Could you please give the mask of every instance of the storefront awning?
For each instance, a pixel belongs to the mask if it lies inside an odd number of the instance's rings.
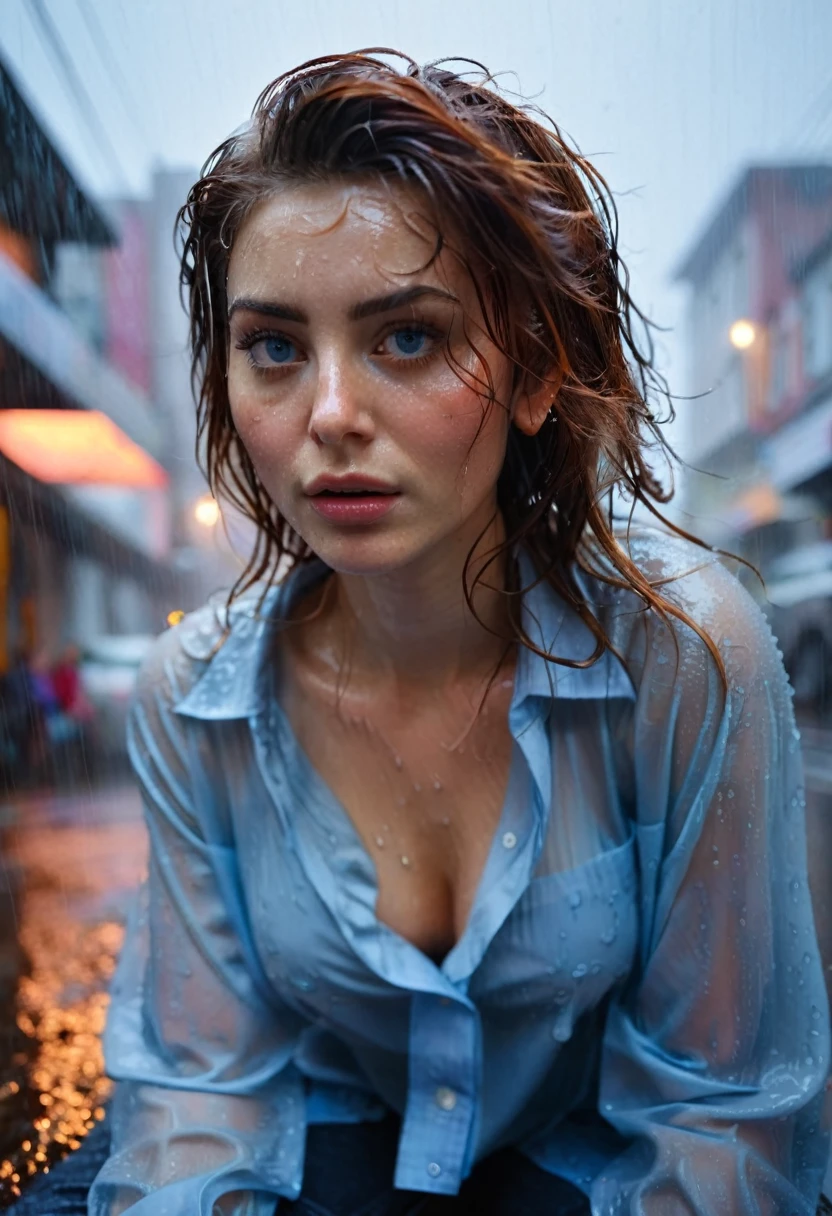
[[[827,398],[804,414],[800,415],[785,426],[764,444],[764,457],[772,482],[778,489],[787,490],[804,484],[828,468],[832,468],[832,398]]]
[[[0,410],[0,452],[30,475],[43,482],[80,485],[105,485],[146,489],[166,487],[168,479],[165,470],[100,411],[40,409]]]
[[[94,351],[79,335],[68,318],[10,259],[0,253],[0,335],[10,343],[67,399],[83,409],[102,412],[128,437],[154,459],[160,459],[163,449],[161,428],[148,399]]]

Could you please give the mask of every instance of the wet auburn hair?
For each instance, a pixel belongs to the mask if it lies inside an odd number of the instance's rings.
[[[232,421],[227,386],[228,334],[226,282],[231,246],[254,204],[291,183],[373,177],[405,183],[427,201],[437,230],[433,258],[461,232],[466,248],[454,249],[474,283],[490,339],[514,367],[515,379],[552,380],[553,404],[540,430],[530,437],[512,425],[496,492],[507,539],[489,558],[494,562],[521,539],[533,556],[539,573],[576,611],[597,639],[594,653],[583,661],[562,659],[540,650],[523,631],[519,612],[511,612],[515,639],[541,656],[568,666],[589,667],[611,645],[572,574],[576,567],[614,586],[631,590],[666,621],[673,616],[699,633],[726,679],[718,649],[702,627],[658,591],[614,537],[612,507],[614,490],[642,505],[677,534],[710,548],[663,516],[656,505],[671,500],[646,460],[651,452],[673,458],[652,405],[660,398],[674,417],[666,382],[654,366],[651,324],[633,302],[618,247],[616,206],[605,180],[539,109],[503,98],[482,64],[462,60],[478,79],[449,70],[441,63],[420,66],[401,53],[377,47],[363,52],[317,58],[279,76],[258,96],[249,126],[226,140],[211,154],[178,217],[182,246],[181,278],[188,300],[198,423],[197,454],[215,497],[227,499],[257,526],[250,560],[229,594],[229,603],[256,582],[315,555],[281,516],[260,481]],[[491,372],[480,358],[482,376],[475,381],[485,408],[497,405]],[[505,592],[517,603],[522,592],[510,572]],[[463,575],[464,594],[474,612],[467,574],[472,548]]]

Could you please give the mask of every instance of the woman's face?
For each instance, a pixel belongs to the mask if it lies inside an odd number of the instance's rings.
[[[256,206],[236,238],[229,265],[229,397],[234,423],[262,482],[280,512],[317,555],[340,573],[387,573],[448,547],[465,555],[495,510],[497,478],[503,463],[509,423],[508,411],[497,406],[487,410],[471,379],[485,379],[480,356],[490,367],[498,402],[508,404],[511,385],[510,362],[488,341],[473,285],[455,256],[446,250],[426,269],[436,239],[415,193],[394,185],[330,183],[292,186]],[[313,494],[317,478],[353,475],[372,479],[393,492],[382,497]],[[448,353],[469,377],[449,367]]]

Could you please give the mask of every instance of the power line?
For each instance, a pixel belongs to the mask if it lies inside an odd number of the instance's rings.
[[[125,191],[129,192],[129,181],[106,131],[73,63],[72,59],[60,33],[54,24],[42,0],[29,0],[30,9],[36,20],[36,29],[58,64],[67,86],[77,107],[107,160],[111,169]]]
[[[141,111],[124,74],[115,65],[115,58],[108,38],[94,9],[87,0],[76,0],[76,5],[80,13],[90,39],[122,105],[122,109],[144,145],[150,145],[147,131],[139,116]]]

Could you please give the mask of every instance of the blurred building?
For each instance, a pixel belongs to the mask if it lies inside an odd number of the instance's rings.
[[[6,667],[13,647],[55,655],[65,641],[84,643],[100,634],[158,631],[179,595],[176,570],[172,563],[168,476],[160,460],[167,444],[160,418],[140,375],[129,378],[111,359],[107,304],[119,233],[100,207],[83,191],[6,68],[0,62],[0,670]]]
[[[681,263],[677,276],[690,287],[687,335],[690,394],[705,394],[689,404],[688,462],[698,471],[688,474],[685,503],[695,529],[709,541],[748,558],[766,577],[768,604],[797,693],[807,701],[829,700],[832,677],[832,163],[751,167],[742,174]]]
[[[251,543],[249,533],[226,504],[224,508],[225,529],[219,519],[213,525],[207,486],[196,460],[196,410],[192,386],[189,344],[189,321],[180,291],[179,272],[180,243],[175,231],[177,214],[199,174],[196,169],[157,168],[152,177],[150,198],[145,207],[146,232],[150,279],[148,327],[151,349],[151,385],[167,436],[169,457],[166,466],[170,477],[173,529],[174,561],[188,584],[188,602],[182,606],[190,609],[221,588],[230,587],[241,569],[240,556],[247,553]]]
[[[66,641],[85,645],[102,635],[158,633],[172,609],[188,610],[235,580],[241,564],[232,552],[195,459],[196,426],[187,347],[187,319],[180,300],[173,222],[197,172],[157,170],[149,198],[100,203],[82,189],[7,69],[0,66],[0,674],[17,646],[54,656]]]

